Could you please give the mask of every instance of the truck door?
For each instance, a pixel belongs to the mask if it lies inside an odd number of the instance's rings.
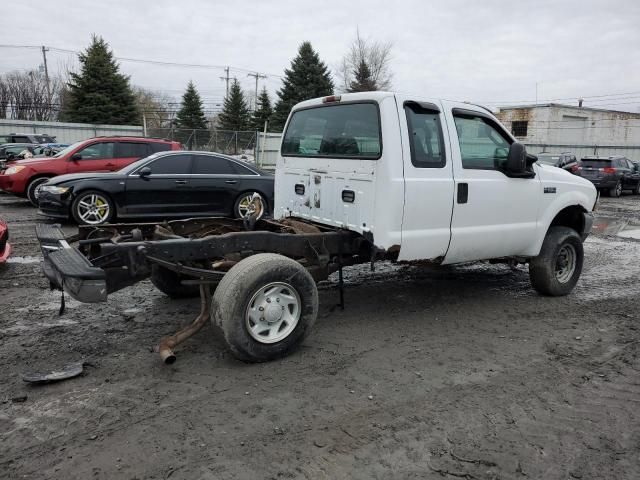
[[[409,141],[402,141],[405,185],[405,197],[402,227],[402,242],[398,260],[436,259],[442,261],[448,249],[451,233],[450,228],[453,206],[454,183],[449,134],[438,102],[416,101],[397,96],[401,129],[404,133],[403,138]]]
[[[455,184],[455,199],[451,227],[451,242],[444,263],[451,263],[529,254],[529,250],[537,229],[538,206],[541,195],[540,178],[509,178],[502,171],[513,139],[496,120],[493,116],[478,107],[463,103],[443,102],[448,125],[450,126]]]

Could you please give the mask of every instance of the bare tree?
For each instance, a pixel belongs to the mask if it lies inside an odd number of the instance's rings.
[[[365,38],[364,39],[357,30],[356,36],[342,60],[337,70],[337,76],[340,80],[340,89],[346,92],[350,91],[352,85],[356,79],[356,73],[363,70],[363,64],[368,70],[370,75],[368,84],[374,90],[386,90],[391,89],[393,75],[390,68],[392,44],[391,42],[380,42]]]
[[[23,72],[10,72],[0,77],[0,117],[24,120],[55,120],[59,111],[61,94],[64,88],[64,81],[58,77],[51,77],[49,83],[51,98],[49,97],[45,74],[37,70]]]
[[[152,129],[165,128],[170,121],[170,105],[172,98],[164,94],[139,87],[133,87],[133,91],[136,103],[140,112],[144,115],[147,123],[147,128]]]

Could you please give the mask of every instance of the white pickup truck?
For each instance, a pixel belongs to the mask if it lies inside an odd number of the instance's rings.
[[[318,307],[317,281],[338,270],[342,300],[342,267],[381,260],[439,265],[486,260],[528,264],[532,286],[543,295],[566,295],[576,286],[583,264],[583,241],[589,233],[598,193],[590,182],[558,168],[538,164],[488,110],[477,105],[382,92],[368,92],[314,99],[296,105],[288,118],[276,171],[274,219],[259,218],[264,206],[258,197],[247,219],[239,220],[215,218],[172,221],[164,224],[119,224],[97,227],[81,227],[79,235],[66,240],[55,226],[39,226],[38,233],[45,259],[45,273],[54,286],[85,302],[105,301],[108,294],[150,276],[153,283],[168,296],[201,295],[202,311],[192,325],[161,341],[157,349],[166,362],[175,361],[174,347],[197,331],[209,318],[220,327],[230,350],[244,361],[266,361],[286,355],[299,345],[316,319]]]

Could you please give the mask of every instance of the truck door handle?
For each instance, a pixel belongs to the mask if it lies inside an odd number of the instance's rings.
[[[228,184],[236,184],[237,182],[237,180],[226,180],[225,183]]]
[[[175,180],[175,184],[180,185],[185,185],[187,184],[187,180]]]
[[[457,203],[462,204],[467,203],[468,199],[468,183],[458,183],[457,188]]]

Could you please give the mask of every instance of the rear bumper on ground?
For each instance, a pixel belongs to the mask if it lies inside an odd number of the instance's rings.
[[[45,275],[54,287],[63,290],[77,300],[88,303],[102,302],[107,300],[107,283],[106,274],[103,269],[93,266],[89,260],[78,250],[67,243],[62,232],[57,225],[39,224],[36,228],[36,235],[39,240],[44,259],[43,270]]]

